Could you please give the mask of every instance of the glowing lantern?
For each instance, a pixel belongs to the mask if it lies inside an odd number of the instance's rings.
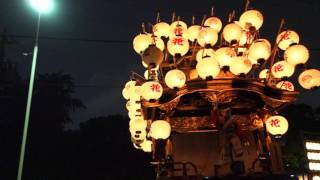
[[[265,121],[267,131],[272,135],[282,135],[286,133],[288,129],[288,121],[282,116],[276,115],[278,116],[272,116],[267,119],[266,122]]]
[[[131,138],[134,140],[135,144],[140,144],[144,142],[146,138],[147,133],[146,130],[141,131],[131,132]]]
[[[149,101],[150,100],[155,100],[159,99],[162,95],[163,91],[163,89],[160,83],[156,81],[147,81],[149,82],[145,82],[142,86],[142,96],[145,100]]]
[[[269,71],[268,69],[263,69],[259,74],[259,78],[262,79],[266,79],[268,75]]]
[[[203,60],[197,62],[196,69],[198,74],[202,79],[206,79],[207,77],[211,77],[213,78],[217,76],[218,76],[219,72],[220,72],[220,68],[218,63],[214,58],[210,57],[205,57],[207,58],[203,58]]]
[[[189,27],[187,32],[188,36],[188,39],[193,42],[197,39],[198,36],[201,29],[201,26],[197,25],[193,25]]]
[[[131,93],[130,89],[134,87],[136,83],[136,81],[128,81],[125,85],[124,89],[122,90],[122,94],[125,99],[128,100],[130,97]]]
[[[217,32],[221,32],[220,31],[222,27],[222,23],[220,19],[216,17],[211,17],[207,19],[206,19],[204,23],[204,27],[205,26],[209,27],[213,29]]]
[[[195,69],[191,69],[189,73],[189,79],[191,80],[198,79],[199,76],[197,70]]]
[[[202,49],[198,51],[196,55],[196,59],[197,61],[201,61],[203,58],[208,57],[214,57],[215,59],[215,51],[213,49],[209,48],[204,48],[206,49]]]
[[[267,44],[270,48],[271,50],[271,46],[272,47],[270,42],[266,39],[258,39],[254,41],[257,42],[263,42]]]
[[[140,54],[144,52],[149,46],[150,45],[152,44],[152,39],[149,35],[145,34],[140,34],[136,36],[133,41],[133,47],[136,52]]]
[[[264,19],[263,20],[263,16],[260,11],[254,10],[247,10],[249,11],[245,11],[240,17],[239,22],[242,28],[249,30],[252,25],[257,30],[262,26]]]
[[[234,49],[227,47],[224,47],[217,49],[215,53],[216,56],[215,56],[221,67],[228,66],[230,66],[232,59],[232,57],[236,56],[236,53]]]
[[[154,45],[162,51],[164,50],[165,46],[164,42],[161,38],[151,34],[147,34],[152,38],[152,44]]]
[[[197,39],[200,46],[205,47],[207,45],[209,45],[214,46],[216,43],[218,39],[218,34],[214,29],[208,28],[202,28],[199,33]]]
[[[186,24],[182,21],[177,21],[173,22],[170,26],[170,30],[169,37],[171,39],[178,36],[181,37],[185,38],[186,40],[188,37],[188,32],[187,34],[188,29]]]
[[[173,69],[173,70],[168,71],[165,76],[165,82],[168,87],[172,89],[176,88],[180,88],[184,86],[186,81],[186,77],[183,71],[177,69]]]
[[[223,32],[223,36],[226,41],[230,43],[234,41],[239,42],[241,38],[242,34],[242,29],[238,24],[232,23],[230,24],[228,24],[224,27]]]
[[[128,114],[129,118],[132,119],[141,118],[142,116],[141,112],[139,111],[129,111]]]
[[[155,35],[160,38],[161,37],[168,37],[169,35],[170,29],[170,25],[165,22],[161,22],[157,23],[157,24],[153,26],[153,31],[154,35]]]
[[[188,40],[184,39],[186,38],[180,37],[174,37],[174,38],[169,40],[167,44],[167,48],[169,53],[173,56],[179,54],[182,56],[186,54],[189,50],[189,44]]]
[[[150,133],[151,137],[155,139],[166,139],[170,136],[171,132],[171,128],[170,124],[166,121],[162,120],[156,120],[151,124]]]
[[[290,64],[294,66],[300,64],[304,64],[308,61],[309,57],[309,52],[307,48],[305,46],[301,45],[293,45],[286,49],[284,53],[284,59]]]
[[[274,77],[277,78],[289,77],[293,75],[294,73],[294,66],[291,65],[285,61],[280,61],[276,63],[272,66],[272,72],[271,72]]]
[[[127,101],[126,106],[127,110],[130,111],[136,111],[140,109],[141,109],[141,103],[137,103],[137,101],[135,100],[129,99],[131,100]]]
[[[152,45],[148,47],[144,52],[142,56],[142,58],[145,64],[150,65],[155,65],[155,66],[160,64],[163,61],[164,55],[162,51],[160,49],[153,45]]]
[[[259,42],[255,42],[250,46],[249,51],[249,52],[248,56],[253,59],[251,60],[258,61],[260,59],[266,60],[270,57],[271,53],[271,48],[266,42],[260,41],[261,42],[257,41]]]
[[[142,141],[144,142],[140,144],[141,148],[144,152],[152,152],[152,141],[148,140],[144,140],[146,141]]]
[[[142,119],[141,119],[137,118],[139,119],[131,119],[129,122],[129,128],[131,133],[136,133],[136,131],[145,131],[147,126],[147,121]]]
[[[306,70],[300,74],[298,79],[299,83],[302,87],[306,89],[310,89],[316,87],[320,87],[320,70],[314,69],[308,69],[310,70]]]
[[[283,50],[285,50],[292,44],[298,44],[299,42],[299,36],[296,32],[291,30],[287,30],[282,32],[277,36],[276,41],[278,45],[279,48]]]
[[[276,86],[277,88],[289,91],[294,91],[294,85],[289,81],[281,81],[277,83]]]
[[[247,74],[252,68],[252,63],[246,58],[242,56],[236,56],[232,58],[232,63],[230,65],[230,72],[231,72],[236,75],[245,74]]]
[[[241,37],[239,41],[239,45],[242,46],[246,44],[251,44],[254,38],[252,34],[248,31],[246,31],[242,30],[242,32]]]

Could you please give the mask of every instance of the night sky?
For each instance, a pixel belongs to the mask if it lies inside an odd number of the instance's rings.
[[[54,12],[47,15],[43,15],[41,24],[37,73],[61,72],[71,74],[76,82],[76,97],[82,99],[88,109],[73,114],[75,123],[74,128],[79,122],[87,120],[92,117],[118,113],[125,114],[125,102],[122,97],[121,92],[124,83],[128,80],[131,71],[143,72],[140,58],[134,51],[132,47],[132,40],[136,34],[141,33],[141,22],[154,23],[158,11],[161,15],[161,19],[169,22],[173,11],[190,25],[192,15],[196,15],[196,22],[199,24],[204,14],[209,14],[211,6],[215,6],[216,15],[226,24],[227,14],[236,9],[236,18],[240,16],[244,6],[244,0],[227,0],[213,1],[205,0],[197,1],[175,0],[121,0],[57,0]],[[311,67],[320,68],[320,27],[318,23],[320,16],[320,0],[253,0],[250,6],[259,10],[264,14],[265,22],[260,32],[262,36],[274,42],[281,17],[286,18],[287,26],[300,34],[300,43],[306,45],[310,50],[311,57],[308,63]],[[6,28],[12,42],[7,48],[7,58],[18,63],[18,69],[23,78],[28,78],[31,66],[32,56],[23,56],[23,53],[31,52],[34,44],[33,39],[28,37],[34,36],[37,15],[24,0],[0,0],[0,30]],[[320,90],[313,92],[302,91],[298,101],[316,107],[320,105]],[[301,89],[297,84],[296,89]]]

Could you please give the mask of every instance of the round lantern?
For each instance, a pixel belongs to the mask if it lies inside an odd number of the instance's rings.
[[[163,91],[163,89],[160,83],[156,81],[147,81],[149,82],[145,82],[142,86],[142,96],[145,100],[149,101],[150,100],[155,100],[159,99],[162,95]]]
[[[163,61],[164,55],[162,51],[160,49],[153,45],[150,46],[143,52],[142,59],[143,60],[145,64],[150,65],[154,65],[154,66],[158,65]]]
[[[159,139],[166,139],[170,136],[171,132],[171,128],[170,124],[166,121],[162,120],[156,120],[151,124],[150,133],[151,137],[158,140]]]
[[[272,47],[270,42],[266,39],[258,39],[254,41],[257,42],[263,42],[267,44],[270,48],[271,50]]]
[[[259,74],[259,78],[262,79],[266,79],[268,75],[269,71],[269,69],[263,69]]]
[[[291,65],[285,61],[280,61],[276,63],[272,66],[271,72],[274,77],[277,78],[289,77],[293,75],[294,73],[294,66]]]
[[[278,45],[279,48],[283,50],[285,50],[292,44],[298,44],[299,42],[299,36],[296,32],[291,30],[287,30],[282,32],[277,36],[276,41]]]
[[[133,41],[133,47],[136,52],[140,54],[144,52],[149,46],[150,45],[152,44],[152,39],[149,35],[145,34],[140,34],[136,36]]]
[[[265,121],[267,131],[272,135],[282,135],[286,133],[288,129],[288,121],[282,116],[280,116],[276,115],[278,116],[272,116],[267,119],[266,122]]]
[[[260,59],[266,60],[270,57],[271,53],[271,48],[267,43],[262,41],[257,41],[259,42],[255,42],[250,46],[249,51],[249,52],[248,56],[253,59],[251,60],[258,61]]]
[[[204,48],[206,49],[202,49],[198,51],[196,55],[196,59],[197,61],[201,61],[203,58],[207,57],[211,57],[215,58],[215,51],[213,49],[209,48]]]
[[[231,72],[236,75],[245,74],[249,73],[252,68],[252,63],[246,58],[242,56],[237,56],[232,58],[232,63],[230,65],[230,72]]]
[[[153,31],[154,35],[156,35],[158,37],[168,37],[169,35],[170,29],[170,25],[165,22],[161,22],[157,23],[157,24],[153,26]]]
[[[125,99],[128,100],[130,97],[132,92],[132,88],[135,86],[136,82],[137,81],[131,81],[133,80],[129,81],[125,84],[124,90],[123,88],[122,93],[122,94]]]
[[[176,54],[180,54],[182,56],[186,54],[189,50],[189,44],[188,40],[184,39],[186,38],[180,37],[174,37],[174,38],[169,40],[167,44],[167,48],[169,53],[173,56],[178,55]]]
[[[177,21],[173,22],[170,26],[170,30],[169,37],[171,39],[178,36],[179,37],[184,37],[186,40],[188,37],[188,32],[187,34],[188,29],[186,24],[182,21]]]
[[[141,112],[139,111],[129,111],[128,114],[129,118],[132,119],[141,118],[142,116]]]
[[[154,45],[162,51],[164,50],[165,46],[164,42],[161,38],[156,36],[152,34],[148,34],[152,39],[152,44]]]
[[[147,132],[145,131],[147,130],[142,130],[144,131],[130,132],[131,134],[131,138],[134,140],[135,144],[139,144],[143,143],[146,139]],[[137,133],[138,132],[140,133]]]
[[[242,29],[238,24],[232,23],[230,24],[228,24],[224,27],[223,32],[223,36],[225,40],[229,43],[233,42],[234,41],[239,42],[241,38],[242,34]]]
[[[138,119],[140,118],[136,119],[131,119],[129,122],[129,128],[131,133],[136,133],[136,131],[145,131],[147,127],[147,121],[142,119]]]
[[[242,46],[246,44],[251,44],[254,38],[252,34],[248,31],[242,30],[242,33],[239,41],[239,45]]]
[[[189,79],[190,80],[198,79],[199,76],[197,70],[195,69],[191,69],[189,72],[189,77],[188,75]]]
[[[245,11],[240,17],[239,22],[242,28],[249,30],[252,25],[257,30],[262,26],[264,19],[263,20],[263,16],[260,11],[254,10],[247,10],[249,11]]]
[[[276,86],[277,88],[289,91],[294,91],[294,85],[289,81],[281,81],[277,83]]]
[[[291,46],[285,50],[284,55],[284,59],[290,64],[294,66],[300,64],[304,64],[308,61],[309,57],[309,52],[307,48],[305,46],[301,45],[293,45]]]
[[[207,19],[206,19],[204,23],[204,26],[209,27],[213,29],[217,32],[221,32],[220,31],[222,27],[222,23],[220,19],[216,17],[211,17]]]
[[[141,147],[141,149],[145,152],[152,152],[152,141],[148,140],[143,141],[140,145]]]
[[[188,36],[188,39],[193,42],[196,40],[201,29],[201,26],[197,25],[193,25],[189,27],[187,32]]]
[[[306,89],[310,89],[316,87],[320,87],[320,70],[314,69],[308,69],[310,70],[306,70],[300,74],[298,79],[299,83],[302,87]]]
[[[203,60],[197,62],[196,69],[198,74],[202,79],[206,79],[207,77],[211,77],[213,78],[217,76],[218,76],[219,72],[220,72],[220,68],[218,63],[214,58],[210,57],[205,57],[207,58],[203,58]]]
[[[232,59],[232,57],[236,56],[236,53],[234,49],[232,48],[227,47],[224,47],[217,49],[215,53],[216,60],[218,61],[220,66],[222,67],[226,66],[230,66]]]
[[[137,101],[132,99],[131,98],[128,102],[127,100],[126,107],[129,112],[132,111],[136,111],[140,109],[141,109],[141,103],[137,103]]]
[[[200,46],[205,47],[207,45],[209,45],[214,46],[218,40],[218,34],[214,29],[208,28],[202,28],[199,33],[197,39]]]
[[[173,69],[173,70],[168,71],[165,76],[165,82],[168,87],[172,89],[176,88],[180,88],[184,86],[186,81],[186,77],[183,71],[177,69]]]

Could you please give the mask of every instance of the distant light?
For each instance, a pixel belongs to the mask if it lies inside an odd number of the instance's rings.
[[[313,176],[312,180],[320,180],[320,177],[318,176]]]
[[[320,150],[320,143],[312,142],[306,142],[305,146],[306,144],[306,149],[309,150]]]
[[[320,160],[320,153],[312,152],[307,152],[307,156],[309,160]]]
[[[53,0],[29,0],[31,6],[40,13],[48,13],[52,11],[54,6]]]
[[[294,177],[296,175],[292,174],[291,173],[290,177]]]
[[[309,163],[309,169],[315,171],[320,171],[320,163],[310,162]]]

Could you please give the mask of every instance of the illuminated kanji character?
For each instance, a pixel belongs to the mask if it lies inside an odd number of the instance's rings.
[[[173,40],[173,44],[176,45],[183,45],[182,42],[183,44],[183,39],[181,38],[174,38]]]
[[[280,123],[279,125],[280,121],[277,119],[272,119],[270,122],[270,126],[273,127],[280,127]]]
[[[278,64],[273,68],[274,70],[274,72],[280,72],[284,70],[284,69],[282,64]]]
[[[159,84],[152,84],[150,87],[153,92],[160,92],[161,87],[160,86]]]

